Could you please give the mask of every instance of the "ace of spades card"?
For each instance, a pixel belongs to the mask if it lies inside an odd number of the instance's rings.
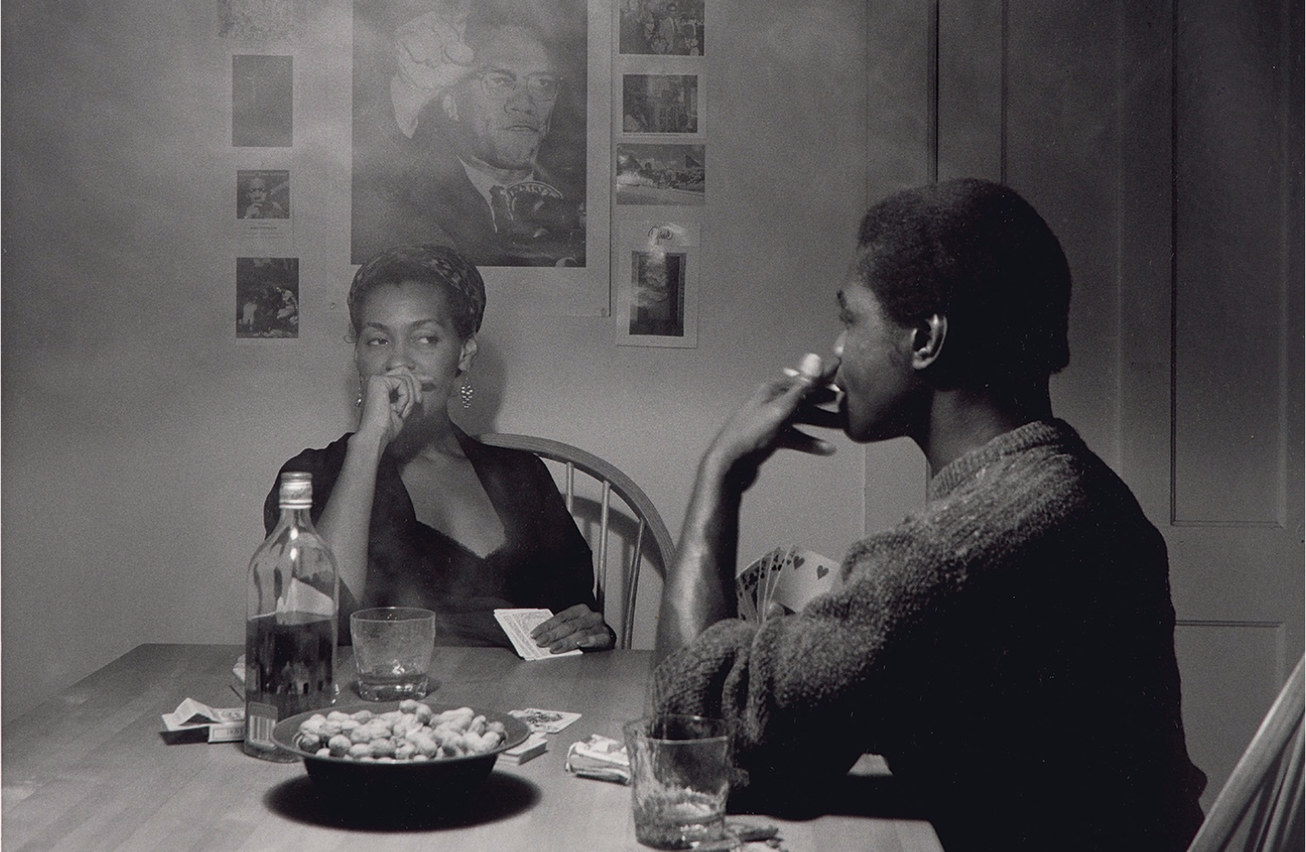
[[[769,615],[787,614],[799,611],[814,597],[837,588],[839,584],[839,566],[837,562],[814,552],[790,546],[775,549],[749,564],[736,578],[736,589],[738,613],[744,620],[759,623],[764,622]]]

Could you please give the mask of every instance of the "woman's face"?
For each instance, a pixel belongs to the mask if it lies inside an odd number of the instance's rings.
[[[359,328],[355,345],[355,360],[360,377],[383,374],[396,369],[411,371],[422,387],[421,415],[447,415],[447,403],[460,373],[471,367],[477,348],[475,336],[462,340],[454,329],[445,293],[438,286],[414,281],[375,286],[368,292],[359,309]]]

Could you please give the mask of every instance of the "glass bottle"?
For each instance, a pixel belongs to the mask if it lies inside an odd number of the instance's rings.
[[[296,757],[274,745],[271,732],[278,721],[295,714],[328,706],[335,700],[333,669],[337,637],[338,575],[336,563],[327,543],[316,532],[311,521],[312,490],[311,473],[284,472],[279,483],[280,518],[275,528],[254,554],[249,567],[245,656],[246,729],[244,751],[258,758],[289,763]]]

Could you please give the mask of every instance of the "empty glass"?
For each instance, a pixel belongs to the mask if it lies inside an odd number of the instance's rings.
[[[354,657],[358,678],[358,693],[363,699],[379,701],[423,697],[429,690],[429,673],[436,633],[435,613],[426,609],[403,607],[382,607],[355,611],[350,618]]]
[[[725,809],[729,788],[730,755],[728,729],[725,721],[690,715],[662,714],[629,722],[623,728],[631,765],[632,795],[636,836],[640,843],[660,849],[687,849],[702,841],[721,839],[723,835]]]

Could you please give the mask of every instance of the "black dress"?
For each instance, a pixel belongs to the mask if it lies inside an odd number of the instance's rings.
[[[349,643],[348,614],[356,609],[377,606],[417,606],[437,611],[437,644],[513,647],[493,616],[494,608],[541,607],[557,612],[578,603],[597,611],[591,550],[579,532],[543,462],[531,453],[484,445],[457,430],[458,440],[502,522],[506,541],[483,559],[440,531],[418,521],[395,460],[386,454],[379,463],[369,534],[367,588],[360,602],[342,588],[340,607],[340,643]],[[349,433],[322,449],[306,449],[283,465],[280,472],[302,471],[313,474],[312,520],[317,523],[340,473],[347,449]],[[280,473],[265,501],[264,520],[269,533],[279,518],[278,487]]]

